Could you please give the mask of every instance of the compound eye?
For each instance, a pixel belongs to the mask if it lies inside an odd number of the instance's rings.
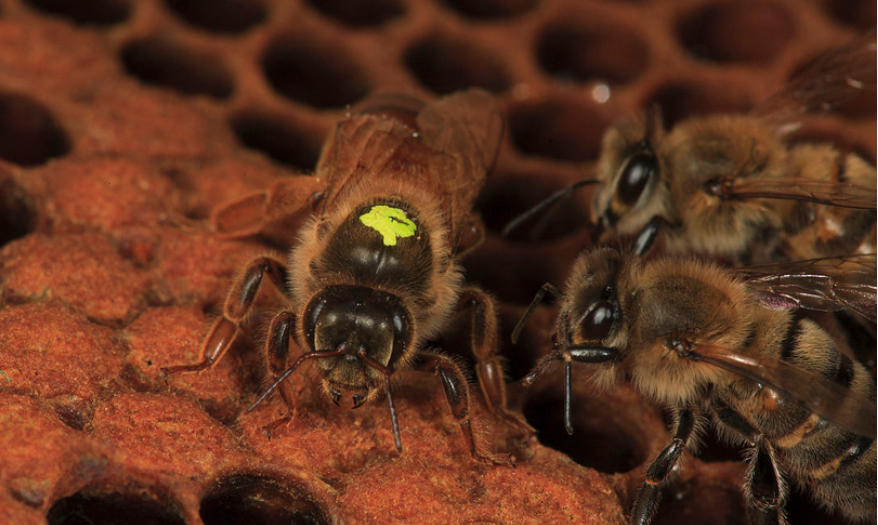
[[[617,188],[617,197],[620,202],[629,206],[637,202],[650,179],[658,169],[657,160],[654,154],[650,151],[643,151],[632,156],[628,161],[624,168],[619,182]]]
[[[579,327],[580,334],[583,336],[583,340],[602,340],[608,336],[613,325],[614,319],[614,309],[612,304],[607,301],[599,301],[595,305],[582,321]]]

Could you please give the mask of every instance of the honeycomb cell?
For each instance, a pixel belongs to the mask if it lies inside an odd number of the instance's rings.
[[[591,108],[572,101],[550,100],[539,103],[510,107],[508,120],[511,138],[517,149],[524,153],[566,161],[578,162],[595,159],[600,151],[601,139],[607,124],[604,118]]]
[[[740,62],[762,64],[769,62],[785,47],[795,34],[795,27],[792,15],[785,6],[772,1],[750,0],[727,0],[722,2],[709,3],[683,20],[679,28],[679,37],[683,45],[695,56],[705,60],[721,62]]]
[[[485,225],[489,231],[499,233],[514,219],[543,201],[548,197],[568,186],[562,181],[553,181],[540,176],[536,172],[502,176],[497,175],[489,178],[476,206],[481,211]],[[514,241],[532,242],[553,240],[567,235],[588,225],[590,221],[584,194],[589,191],[585,189],[571,192],[569,197],[560,200],[557,205],[527,221],[511,232],[507,238]]]
[[[16,93],[0,92],[0,158],[21,166],[34,166],[45,163],[49,159],[67,154],[70,149],[66,134],[47,110],[43,106],[27,97]]]
[[[0,158],[21,166],[33,166],[42,164],[50,159],[67,154],[70,148],[67,135],[49,112],[43,106],[24,95],[7,92],[0,92]]]
[[[824,9],[827,13],[838,21],[862,30],[867,30],[875,26],[876,16],[876,2],[869,0],[823,0],[822,3]]]
[[[389,21],[400,17],[405,14],[405,10],[398,0],[307,0],[310,5],[328,17],[353,28],[365,28],[379,26]]]
[[[509,81],[500,57],[493,56],[486,51],[475,47],[472,43],[441,36],[433,36],[413,45],[405,54],[405,64],[421,83],[438,94],[446,94],[471,87],[479,87],[495,93],[508,89]]]
[[[10,242],[25,236],[31,232],[35,224],[36,214],[30,198],[23,188],[17,184],[10,178],[0,178],[0,247]]]
[[[742,492],[733,483],[726,484],[712,480],[700,480],[682,484],[676,484],[672,482],[661,501],[653,525],[666,525],[686,523],[688,525],[748,525]]]
[[[266,52],[262,59],[262,69],[273,88],[283,96],[317,108],[338,108],[355,102],[365,96],[369,89],[369,84],[353,60],[340,49],[322,45],[313,39],[284,38],[274,42]]]
[[[217,56],[197,54],[170,42],[162,40],[147,40],[130,43],[122,50],[121,58],[127,71],[146,83],[170,88],[188,95],[204,95],[219,99],[229,98],[233,91],[233,81],[225,66]]]
[[[751,109],[753,104],[749,96],[743,90],[723,89],[722,85],[697,82],[668,83],[647,96],[641,107],[646,108],[656,106],[660,109],[664,126],[668,129],[680,121],[690,117],[721,113],[731,114],[744,113]]]
[[[164,498],[158,498],[145,491],[134,493],[107,493],[93,492],[86,489],[71,496],[59,500],[50,509],[47,516],[48,525],[84,525],[107,524],[146,525],[186,525],[183,517],[175,504],[169,502]]]
[[[325,513],[303,488],[290,486],[280,481],[265,477],[250,475],[236,475],[223,480],[202,499],[200,509],[200,516],[205,525],[236,525],[242,523],[267,524],[282,524],[323,525],[331,523]]]
[[[211,32],[236,34],[241,33],[262,22],[266,16],[266,7],[261,1],[255,0],[165,0],[165,4],[191,25]]]
[[[507,18],[523,14],[535,8],[539,0],[445,0],[445,4],[466,17],[478,20],[486,20]]]
[[[542,68],[554,77],[562,80],[582,82],[601,81],[613,84],[624,84],[637,78],[644,70],[648,62],[648,52],[646,44],[634,31],[609,24],[604,24],[587,27],[568,22],[562,22],[547,27],[538,38],[536,54],[538,61]]]
[[[577,463],[604,473],[622,473],[631,471],[646,460],[646,443],[636,416],[625,411],[611,393],[596,394],[578,388],[573,395],[573,419],[574,435],[567,435],[564,423],[563,379],[561,375],[545,376],[541,381],[555,381],[557,388],[545,388],[531,396],[525,404],[523,412],[527,421],[537,430],[540,443],[564,453]]]
[[[273,159],[298,171],[307,172],[313,171],[319,157],[321,137],[317,138],[288,121],[283,120],[277,117],[248,113],[243,113],[231,118],[231,126],[239,141],[246,147],[263,152]]]
[[[24,0],[30,5],[40,11],[67,19],[75,24],[80,25],[108,26],[124,22],[130,15],[130,6],[127,1],[121,0]]]

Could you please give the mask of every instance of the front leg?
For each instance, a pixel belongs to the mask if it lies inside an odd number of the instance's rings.
[[[238,336],[240,328],[251,312],[256,297],[266,275],[276,289],[283,295],[285,287],[287,271],[284,263],[272,257],[262,256],[250,262],[243,273],[237,278],[229,292],[225,302],[223,316],[216,320],[202,345],[201,352],[202,358],[198,363],[161,368],[164,375],[187,371],[201,371],[212,367],[219,361]]]
[[[269,368],[276,381],[288,368],[290,338],[295,329],[295,323],[296,317],[294,313],[289,311],[282,311],[275,315],[270,325],[266,346]],[[264,427],[266,433],[270,439],[276,428],[289,422],[295,414],[295,408],[291,386],[286,381],[282,381],[278,387],[281,397],[287,408],[287,414]]]
[[[497,317],[492,299],[479,289],[469,288],[462,292],[458,305],[458,309],[471,308],[471,348],[476,361],[475,368],[478,381],[484,398],[490,411],[501,416],[507,421],[533,435],[535,431],[532,427],[508,410],[507,405],[506,386],[501,362],[496,353],[498,342],[498,335]]]
[[[454,416],[459,424],[463,435],[467,442],[472,457],[478,461],[496,464],[507,464],[514,465],[511,455],[504,458],[498,458],[492,455],[484,455],[478,452],[470,419],[469,406],[469,388],[466,380],[459,366],[447,356],[423,351],[421,355],[423,362],[417,369],[439,375],[442,381],[447,400]]]
[[[650,523],[658,504],[661,488],[670,476],[682,453],[689,444],[696,424],[696,417],[692,408],[684,408],[676,410],[676,431],[672,443],[665,448],[652,463],[647,470],[645,478],[633,507],[629,522],[633,525],[645,525]]]

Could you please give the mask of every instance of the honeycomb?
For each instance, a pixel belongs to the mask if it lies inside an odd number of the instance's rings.
[[[624,385],[603,394],[575,384],[575,436],[563,432],[560,377],[547,378],[525,392],[518,382],[546,349],[553,311],[540,308],[518,346],[510,344],[509,332],[543,282],[562,283],[572,259],[587,243],[588,191],[563,210],[539,243],[502,239],[498,232],[511,218],[592,169],[604,130],[614,121],[659,104],[669,125],[690,115],[751,109],[822,51],[840,44],[876,24],[875,2],[814,0],[0,0],[0,465],[0,523],[18,524],[435,523],[623,523],[644,468],[669,441],[665,414]],[[276,398],[246,416],[241,413],[268,381],[261,345],[270,298],[226,358],[208,372],[160,377],[160,367],[197,361],[200,345],[236,272],[254,255],[285,250],[290,239],[222,240],[200,225],[213,208],[281,178],[311,174],[325,137],[349,105],[374,92],[403,92],[426,100],[475,85],[495,93],[507,116],[507,130],[498,164],[477,204],[489,232],[483,245],[466,260],[467,276],[500,299],[501,351],[508,365],[510,404],[539,431],[535,438],[523,437],[492,417],[474,395],[480,447],[516,455],[517,467],[477,465],[468,455],[436,377],[411,374],[399,382],[396,400],[405,451],[396,455],[386,405],[373,402],[353,412],[330,404],[307,374],[294,375],[298,416],[269,440],[260,429],[284,410]],[[710,437],[666,489],[655,524],[746,524],[741,455]],[[831,139],[876,160],[875,106],[870,99],[810,136]],[[788,507],[792,524],[843,523],[796,493]],[[462,347],[455,323],[445,344],[451,349]]]

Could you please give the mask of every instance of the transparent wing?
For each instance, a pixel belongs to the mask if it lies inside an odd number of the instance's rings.
[[[817,374],[799,368],[783,360],[761,358],[737,353],[728,348],[716,345],[694,345],[690,357],[695,360],[706,362],[772,389],[792,400],[804,408],[824,419],[851,432],[871,438],[876,437],[876,406],[875,401]]]
[[[876,33],[874,29],[845,45],[822,54],[793,77],[785,88],[770,97],[754,111],[756,115],[775,125],[781,133],[796,131],[806,116],[840,111],[848,113],[855,112],[861,106],[874,108],[876,93]]]
[[[436,157],[432,170],[439,172],[451,196],[451,207],[446,211],[451,217],[452,229],[456,239],[461,226],[468,216],[499,153],[504,127],[503,115],[493,96],[483,90],[471,89],[456,93],[438,100],[425,107],[418,115],[417,120],[421,140],[435,151],[444,153],[444,158]]]
[[[803,309],[826,312],[847,309],[854,311],[872,321],[876,322],[876,254],[861,254],[844,257],[826,258],[741,268],[737,271],[743,278],[747,287],[760,301],[764,306],[774,309]]]

